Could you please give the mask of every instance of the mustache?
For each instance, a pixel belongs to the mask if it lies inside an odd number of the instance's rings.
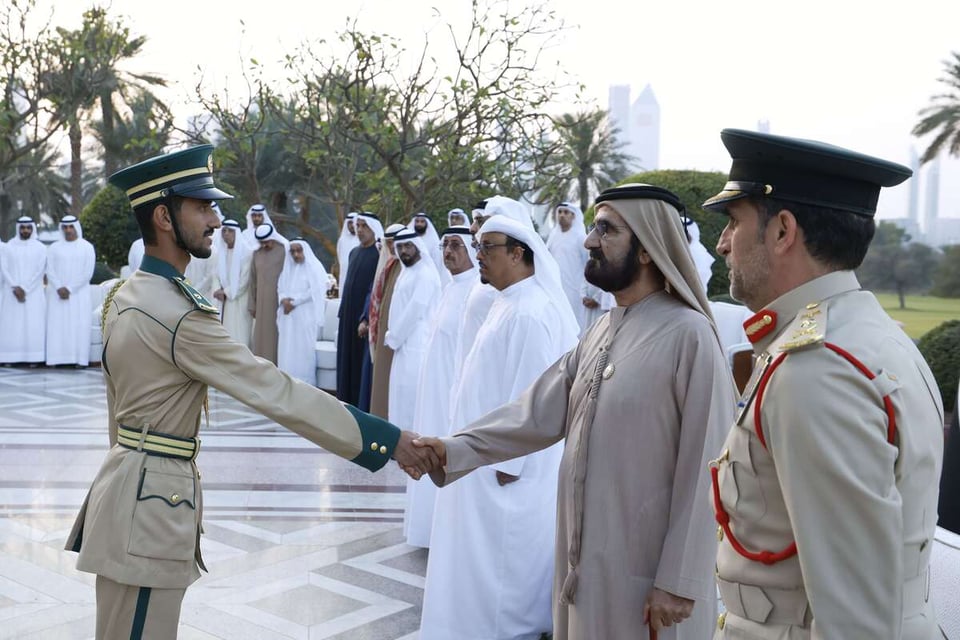
[[[601,261],[605,261],[605,258],[600,250],[596,249],[590,249],[589,252],[589,257],[594,260]]]
[[[215,230],[213,227],[208,227],[206,231],[203,233],[204,237],[207,237],[212,236]]]

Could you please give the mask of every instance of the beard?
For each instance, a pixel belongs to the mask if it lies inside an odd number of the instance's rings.
[[[402,264],[406,267],[411,267],[419,261],[420,255],[410,255],[404,254],[399,257]]]
[[[590,283],[608,292],[620,291],[630,286],[635,280],[640,270],[639,256],[640,246],[632,246],[628,252],[621,260],[611,261],[606,258],[600,250],[594,249],[590,251],[590,257],[584,269],[584,278]]]
[[[768,301],[757,299],[764,297],[761,290],[769,276],[770,270],[769,259],[764,247],[758,244],[739,260],[739,265],[732,266],[728,263],[730,286],[729,291],[731,297],[754,311],[759,311]]]
[[[209,258],[212,254],[212,242],[210,246],[206,246],[206,238],[212,235],[212,229],[209,234],[204,234],[199,238],[197,242],[190,242],[185,248],[192,257],[202,259]]]

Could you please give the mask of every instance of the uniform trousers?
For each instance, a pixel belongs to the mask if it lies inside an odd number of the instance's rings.
[[[176,640],[177,636],[181,606],[186,589],[161,589],[120,584],[97,574],[96,583],[96,601],[97,607],[96,640]]]

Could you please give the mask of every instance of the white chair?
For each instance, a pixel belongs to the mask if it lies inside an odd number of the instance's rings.
[[[317,386],[322,389],[332,391],[336,390],[337,351],[338,315],[340,301],[339,297],[325,300],[324,319],[324,324],[320,331],[320,335],[316,344],[317,366]]]
[[[960,602],[956,596],[960,591],[960,536],[938,526],[936,531],[931,559],[930,597],[933,603],[937,620],[947,639],[960,639]]]

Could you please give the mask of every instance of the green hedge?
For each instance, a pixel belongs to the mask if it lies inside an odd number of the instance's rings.
[[[106,264],[111,270],[118,271],[126,262],[129,249],[132,242],[141,236],[127,197],[123,191],[115,187],[108,185],[94,196],[81,212],[80,220],[85,238],[94,245],[98,260]]]
[[[949,412],[954,410],[958,389],[958,378],[960,378],[960,320],[950,320],[939,325],[922,336],[918,343],[918,347],[931,369],[939,387],[945,411]]]

